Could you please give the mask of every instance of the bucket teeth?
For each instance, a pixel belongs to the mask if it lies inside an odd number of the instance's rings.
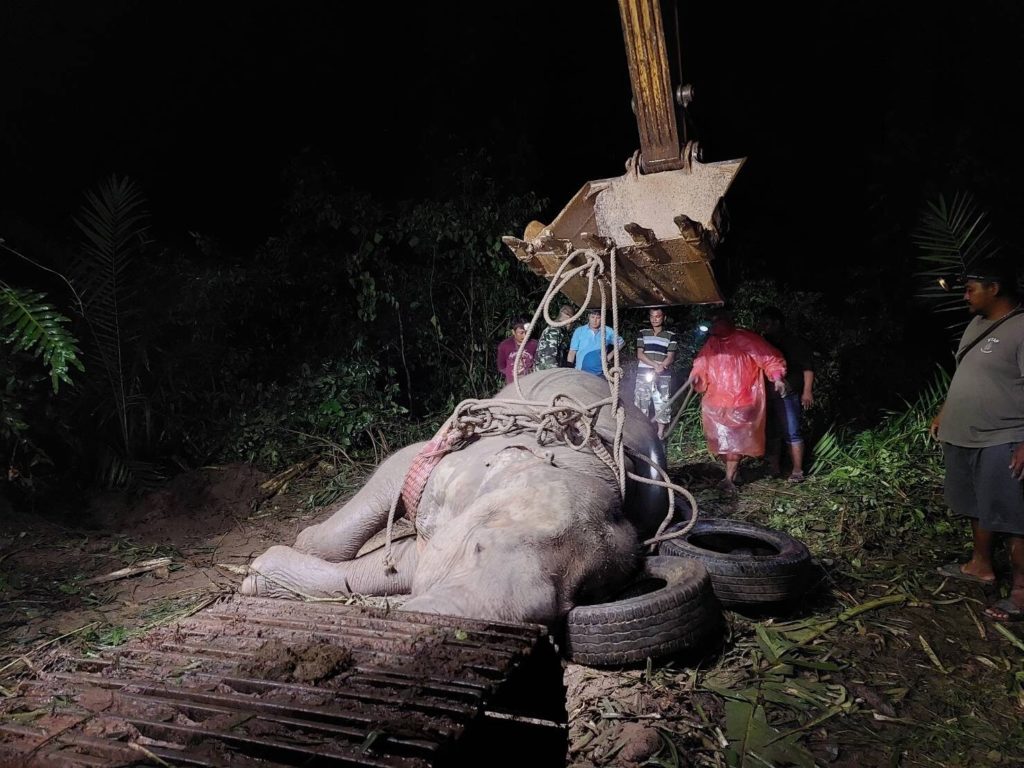
[[[693,220],[684,214],[678,214],[673,220],[684,239],[689,243],[700,243],[704,236],[704,228],[701,223]]]
[[[535,253],[535,248],[533,244],[513,236],[502,236],[502,242],[514,252],[517,258],[521,261],[530,261],[533,257]]]
[[[590,232],[581,232],[579,236],[580,240],[586,247],[602,253],[610,251],[614,246],[614,240],[608,237],[604,237]]]
[[[556,237],[546,231],[537,238],[536,242],[540,250],[553,253],[559,255],[567,255],[572,252],[573,248],[572,241]]]
[[[634,222],[630,222],[623,225],[623,229],[630,235],[636,245],[646,247],[653,245],[657,240],[655,232]]]

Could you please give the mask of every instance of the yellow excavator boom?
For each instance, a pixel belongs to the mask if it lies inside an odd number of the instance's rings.
[[[702,164],[695,141],[679,146],[674,97],[667,59],[660,0],[619,0],[620,10],[641,149],[628,160],[624,176],[587,182],[549,225],[531,221],[522,238],[504,237],[505,244],[536,273],[550,279],[568,256],[578,249],[594,249],[606,262],[614,251],[617,255],[618,296],[621,306],[634,307],[722,303],[722,296],[710,264],[724,234],[723,198],[744,163],[743,159]],[[567,283],[562,292],[578,305],[587,299],[586,277],[580,276]]]

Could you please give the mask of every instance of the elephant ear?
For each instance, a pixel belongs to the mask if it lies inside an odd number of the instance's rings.
[[[404,517],[395,520],[392,527],[391,540],[393,542],[403,539],[416,536],[415,523]],[[371,552],[378,550],[386,546],[387,540],[387,532],[385,528],[373,535],[357,552],[356,557],[360,557]]]

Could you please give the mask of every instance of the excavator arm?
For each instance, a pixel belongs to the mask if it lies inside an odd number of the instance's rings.
[[[722,296],[710,264],[724,234],[722,199],[745,160],[700,163],[695,142],[680,146],[659,0],[619,0],[620,11],[641,148],[627,163],[625,176],[587,182],[549,225],[531,221],[522,238],[503,237],[505,244],[537,274],[551,279],[565,259],[578,249],[592,249],[607,263],[614,255],[618,260],[618,296],[622,306],[635,307],[722,303]],[[587,279],[581,276],[569,281],[562,291],[577,305],[587,301]]]
[[[640,169],[642,173],[653,173],[683,168],[677,129],[676,113],[666,51],[664,32],[659,0],[619,0],[619,5],[640,142]]]

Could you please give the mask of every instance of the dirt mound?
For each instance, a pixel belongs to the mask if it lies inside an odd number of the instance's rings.
[[[348,670],[353,665],[353,657],[348,649],[324,642],[287,646],[277,639],[266,642],[255,654],[253,659],[240,665],[239,670],[243,675],[259,679],[291,683],[315,684],[324,682]]]
[[[140,542],[182,542],[230,529],[235,522],[249,517],[261,497],[260,485],[266,478],[265,474],[246,464],[237,463],[222,466],[201,468],[178,475],[161,488],[138,497],[116,492],[107,493],[93,499],[86,510],[86,521],[91,527],[120,532]]]

